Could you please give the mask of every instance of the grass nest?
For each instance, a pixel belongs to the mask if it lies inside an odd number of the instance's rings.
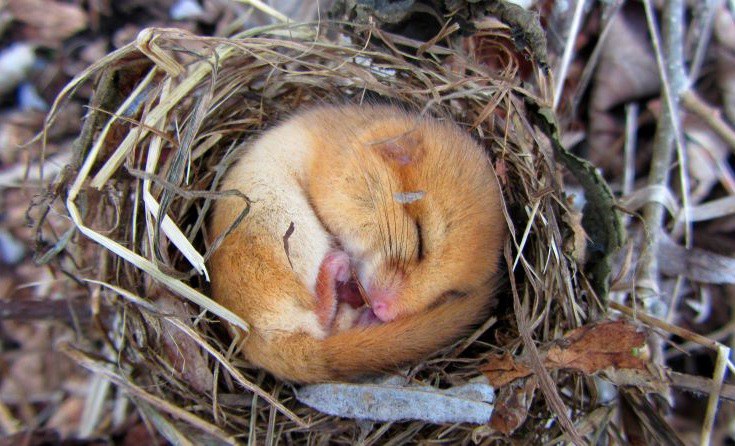
[[[272,442],[277,436],[290,443],[331,444],[390,444],[437,440],[458,444],[504,437],[486,426],[429,424],[421,422],[371,424],[324,415],[296,401],[293,387],[249,366],[236,353],[222,321],[248,328],[246,323],[208,299],[206,261],[216,246],[207,245],[207,218],[213,202],[223,195],[216,189],[237,148],[301,107],[326,103],[388,102],[440,117],[451,117],[490,152],[504,190],[506,218],[512,234],[503,255],[509,273],[494,315],[472,335],[407,371],[415,381],[438,386],[460,383],[478,375],[492,353],[518,354],[529,346],[524,338],[540,344],[604,316],[609,254],[619,241],[608,190],[592,168],[562,150],[544,104],[549,104],[549,79],[533,48],[517,49],[509,26],[493,21],[470,36],[460,36],[453,27],[432,42],[418,42],[383,31],[376,26],[332,23],[269,26],[228,38],[199,37],[174,29],[145,29],[135,42],[105,57],[70,83],[57,100],[47,120],[50,127],[78,88],[94,88],[95,94],[70,164],[52,181],[46,195],[35,205],[39,260],[75,282],[91,315],[87,324],[77,321],[78,339],[59,347],[95,375],[84,414],[100,433],[131,414],[130,401],[149,426],[171,442]],[[575,422],[599,407],[589,396],[590,379],[555,371],[556,398],[570,409],[567,415]],[[560,423],[549,423],[559,413],[545,396],[531,404],[528,419],[514,434],[534,443],[559,437],[565,432]],[[565,194],[562,164],[584,188],[588,202],[583,215]],[[591,255],[582,255],[588,242],[598,247]]]

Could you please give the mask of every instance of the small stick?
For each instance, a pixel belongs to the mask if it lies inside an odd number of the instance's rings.
[[[707,407],[700,437],[700,445],[711,445],[711,437],[714,426],[718,405],[719,397],[722,388],[728,360],[730,353],[730,348],[723,345],[720,345],[717,351],[718,353],[710,389]]]
[[[72,298],[67,300],[31,299],[4,299],[0,300],[0,320],[5,319],[19,321],[48,320],[59,321],[71,325],[74,321],[73,313],[80,319],[82,324],[89,324],[92,314],[91,309],[88,302],[84,302],[83,299]]]
[[[625,126],[624,163],[624,174],[622,184],[622,193],[625,198],[633,192],[635,177],[635,166],[636,144],[639,108],[637,104],[633,102],[626,105],[625,112],[626,119]],[[624,224],[627,226],[631,216],[626,215],[624,218]]]
[[[700,4],[691,25],[692,30],[699,33],[694,35],[697,42],[689,73],[689,77],[690,83],[694,83],[699,76],[700,70],[705,58],[706,51],[710,41],[715,14],[718,10],[722,0],[703,0]]]
[[[584,0],[577,0],[571,27],[568,35],[560,67],[558,72],[554,93],[553,109],[556,110],[560,100],[569,65],[570,65],[575,42],[578,35],[584,8],[586,1]]]
[[[694,350],[700,348],[699,344],[688,341],[667,352],[666,359],[669,360],[676,358],[682,355],[688,355]],[[712,340],[719,342],[735,334],[735,321],[732,321],[720,329],[707,334],[707,337]]]
[[[616,1],[603,12],[603,17],[607,16],[597,42],[591,54],[588,59],[572,98],[571,103],[572,114],[576,114],[578,108],[583,96],[587,89],[594,74],[597,70],[599,60],[606,41],[609,35],[616,16],[625,2],[623,1]]]
[[[241,3],[249,5],[270,16],[281,22],[286,23],[290,21],[288,17],[275,9],[259,0],[236,0]]]
[[[680,389],[686,390],[700,394],[710,394],[713,384],[713,380],[698,376],[690,375],[672,371],[668,371],[668,376],[671,381],[671,386]],[[720,398],[735,402],[735,385],[723,383],[719,395]]]
[[[697,93],[689,89],[681,95],[682,105],[707,123],[715,133],[723,139],[728,145],[731,151],[735,152],[735,132],[722,117],[720,110],[707,104]]]
[[[639,310],[636,310],[616,302],[612,301],[609,304],[610,308],[614,309],[623,313],[630,317],[641,321],[651,326],[659,328],[669,333],[683,338],[706,347],[714,351],[718,351],[720,347],[725,346],[706,337],[686,329],[666,322],[658,318],[649,315]]]
[[[628,196],[633,192],[635,176],[635,166],[636,144],[639,109],[638,104],[633,102],[626,105],[625,111],[626,115],[625,132],[624,157],[624,175],[622,187],[622,196]]]

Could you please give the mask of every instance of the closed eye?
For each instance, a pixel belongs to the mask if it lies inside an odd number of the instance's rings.
[[[424,242],[423,237],[422,228],[418,220],[416,220],[415,225],[416,225],[417,235],[418,252],[418,256],[417,257],[420,262],[423,259],[424,255]]]

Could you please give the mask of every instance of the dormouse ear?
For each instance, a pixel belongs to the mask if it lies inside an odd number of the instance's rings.
[[[420,135],[415,131],[408,131],[397,136],[372,143],[372,149],[377,151],[385,160],[393,162],[401,166],[405,166],[419,161],[423,156],[423,145]]]

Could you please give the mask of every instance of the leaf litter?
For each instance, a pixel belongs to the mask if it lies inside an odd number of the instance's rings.
[[[689,9],[685,25],[667,32],[678,1],[657,10],[650,3],[602,4],[562,11],[540,1],[536,7],[544,23],[517,8],[480,2],[436,2],[435,9],[395,15],[359,13],[368,20],[314,24],[280,23],[299,9],[253,1],[225,6],[214,37],[201,37],[196,24],[215,24],[213,5],[204,1],[202,14],[174,24],[190,31],[116,29],[105,52],[97,41],[66,66],[56,58],[37,76],[38,64],[21,66],[47,104],[61,90],[43,136],[22,149],[1,151],[0,191],[9,212],[1,229],[14,240],[29,240],[46,269],[34,269],[27,254],[0,280],[10,297],[2,301],[3,333],[50,323],[54,330],[30,329],[39,342],[65,341],[49,358],[61,351],[95,374],[92,378],[71,367],[56,372],[95,384],[48,394],[59,378],[27,382],[28,402],[0,390],[0,426],[6,434],[46,435],[28,426],[44,426],[71,438],[137,432],[146,425],[171,442],[327,442],[337,444],[383,442],[582,441],[623,442],[641,437],[658,443],[713,442],[728,437],[722,420],[733,410],[717,399],[732,400],[729,354],[732,300],[732,242],[733,69],[732,6],[725,2]],[[383,96],[465,124],[492,153],[506,192],[506,216],[512,231],[509,260],[515,316],[499,313],[465,340],[405,372],[413,384],[379,387],[385,401],[471,401],[445,392],[463,386],[483,372],[496,378],[493,420],[477,428],[433,423],[430,408],[412,413],[395,410],[371,425],[352,420],[354,407],[334,409],[366,389],[347,384],[340,398],[326,399],[325,416],[294,399],[303,393],[248,367],[217,320],[239,321],[207,300],[203,261],[214,247],[202,244],[206,214],[230,149],[300,106],[338,96],[355,100]],[[66,23],[19,14],[9,36],[31,46],[67,47],[77,29],[94,29],[106,11],[63,5]],[[674,181],[648,181],[654,133],[673,118],[680,160],[673,160]],[[9,148],[26,142],[41,125],[38,113],[3,111],[0,138]],[[685,38],[692,79],[682,94],[658,60],[669,58],[678,33]],[[40,359],[21,341],[4,389],[24,382],[18,371]],[[646,88],[610,87],[612,69],[627,69],[625,77]],[[674,389],[673,413],[665,419],[656,401]],[[579,210],[568,194],[574,189],[591,205]],[[415,35],[408,23],[429,25],[432,35]],[[33,194],[32,227],[25,227],[25,209]],[[543,35],[564,36],[562,49],[551,39],[547,53]],[[664,205],[661,220],[650,219],[648,207]],[[693,417],[684,414],[691,401],[703,409]],[[616,257],[624,235],[634,242]],[[682,100],[677,119],[665,110]],[[37,0],[14,8],[61,3]],[[79,75],[48,83],[56,73]],[[408,190],[396,200],[421,199]],[[615,208],[633,213],[618,222]],[[16,75],[5,97],[21,86]],[[79,74],[80,60],[96,62]],[[643,255],[651,243],[655,264]],[[475,25],[469,33],[453,19]],[[46,52],[25,52],[45,61]],[[554,88],[548,74],[560,74]],[[673,102],[656,95],[680,95]],[[608,295],[609,276],[617,279]],[[643,290],[659,289],[652,299]],[[59,413],[49,419],[43,408]],[[632,44],[615,45],[623,37]]]

